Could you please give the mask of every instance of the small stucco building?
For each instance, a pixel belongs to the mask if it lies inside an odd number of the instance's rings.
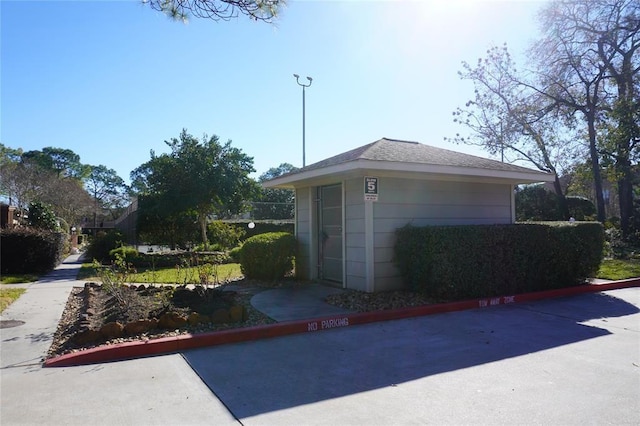
[[[296,275],[302,279],[327,281],[341,287],[369,292],[399,289],[404,285],[393,260],[396,230],[408,224],[415,225],[504,224],[515,222],[514,187],[519,184],[553,181],[554,175],[535,170],[413,142],[384,138],[265,182],[263,186],[269,188],[287,188],[295,190],[295,231],[299,246],[296,262]]]

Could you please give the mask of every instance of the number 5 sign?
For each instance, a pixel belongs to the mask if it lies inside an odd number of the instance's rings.
[[[378,201],[378,177],[364,177],[364,201]]]

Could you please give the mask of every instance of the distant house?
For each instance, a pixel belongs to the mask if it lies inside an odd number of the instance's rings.
[[[518,184],[554,181],[552,174],[413,142],[383,138],[377,141],[335,156],[265,182],[263,186],[269,188],[290,188],[295,190],[295,233],[300,245],[296,263],[296,273],[299,278],[324,280],[341,287],[369,292],[402,289],[403,283],[393,261],[396,229],[408,225],[502,224],[515,222],[514,186]]]
[[[0,203],[0,227],[3,228],[8,227],[12,227],[17,224],[17,220],[15,218],[16,207],[4,203]]]

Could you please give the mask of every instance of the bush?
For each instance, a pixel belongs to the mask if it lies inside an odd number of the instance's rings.
[[[228,254],[230,259],[235,263],[240,263],[240,255],[242,247],[241,245],[230,250]]]
[[[583,197],[573,196],[567,196],[566,199],[570,215],[574,218],[579,221],[588,220],[592,220],[596,215],[596,208],[593,202]]]
[[[561,219],[558,210],[558,199],[556,194],[546,189],[541,185],[531,185],[517,190],[515,195],[516,217],[518,221],[524,221],[557,220]]]
[[[28,215],[29,225],[35,228],[57,232],[61,231],[57,219],[52,207],[48,204],[40,202],[32,202],[29,206],[29,211]]]
[[[39,229],[29,228],[0,229],[0,266],[1,272],[5,274],[22,274],[29,273],[40,274],[50,271],[63,260],[66,238],[66,234]]]
[[[116,248],[109,251],[109,257],[112,261],[116,260],[117,256],[129,262],[133,261],[140,257],[140,254],[136,248],[131,246],[122,246],[117,248]]]
[[[295,238],[292,234],[281,232],[271,233],[260,234],[247,239],[240,250],[240,263],[242,272],[247,278],[273,280],[282,278],[293,269],[293,261],[295,256],[296,244]]]
[[[88,247],[86,253],[89,259],[94,259],[102,262],[110,259],[110,252],[115,249],[123,245],[124,235],[118,230],[111,230],[107,231],[101,231],[93,238]]]
[[[222,252],[216,253],[180,252],[173,252],[171,253],[139,253],[134,257],[131,258],[127,256],[126,261],[136,267],[154,268],[163,268],[181,266],[193,266],[207,264],[221,264],[228,263],[230,259],[229,256]]]
[[[605,231],[605,255],[607,258],[620,259],[630,259],[638,257],[640,254],[640,244],[634,244],[629,242],[633,238],[623,239],[622,232],[620,229],[613,226],[608,226]]]
[[[596,273],[602,259],[603,249],[603,232],[601,224],[595,222],[559,223],[502,225],[436,226],[419,228],[407,226],[398,230],[395,251],[396,263],[406,283],[412,290],[422,292],[432,297],[448,299],[459,299],[506,295],[579,285]]]
[[[246,230],[242,228],[233,226],[227,223],[220,221],[214,221],[208,224],[207,230],[210,241],[214,245],[220,250],[226,250],[238,245],[246,233]]]
[[[235,227],[243,232],[243,239],[247,239],[260,234],[276,232],[283,232],[293,234],[295,229],[295,226],[293,222],[276,221],[252,221],[248,220],[245,222],[236,222],[228,223],[228,225]],[[248,228],[249,223],[254,223],[254,228]]]

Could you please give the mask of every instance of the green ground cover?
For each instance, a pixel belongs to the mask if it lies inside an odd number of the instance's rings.
[[[640,261],[636,260],[629,260],[609,259],[603,261],[597,274],[596,278],[615,280],[640,277]]]
[[[0,289],[0,312],[3,312],[7,306],[8,306],[14,301],[20,297],[25,291],[25,289],[19,288],[12,288],[10,289]]]
[[[13,284],[26,283],[33,282],[38,280],[38,276],[31,274],[7,274],[0,277],[0,284]]]

